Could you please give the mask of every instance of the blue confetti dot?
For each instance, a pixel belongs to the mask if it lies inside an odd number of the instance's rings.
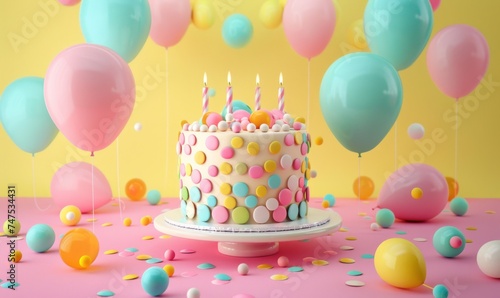
[[[217,199],[214,195],[210,195],[207,199],[207,204],[208,206],[213,208],[214,207],[217,205]]]
[[[210,209],[207,205],[201,204],[197,206],[197,217],[199,221],[206,222],[210,219],[211,215]]]
[[[353,276],[359,276],[363,274],[361,271],[355,270],[351,270],[347,272],[348,275]]]
[[[199,269],[205,270],[210,269],[216,268],[214,267],[216,266],[210,263],[203,263],[201,264],[200,264],[196,267]]]
[[[302,267],[298,266],[291,266],[293,267],[289,267],[288,270],[288,271],[293,272],[302,272],[304,269]]]
[[[136,252],[139,250],[136,248],[131,247],[129,248],[124,249],[125,251],[132,252]]]
[[[243,182],[238,182],[236,183],[235,183],[232,190],[233,190],[233,192],[236,196],[243,197],[247,196],[249,189],[247,184]]]
[[[97,293],[97,295],[100,297],[110,297],[114,296],[114,292],[107,290],[102,290]]]
[[[251,195],[245,198],[245,205],[249,208],[253,208],[257,206],[258,200],[256,196]]]
[[[268,184],[271,189],[275,189],[279,187],[281,183],[281,179],[279,175],[275,174],[274,174],[270,176],[268,180]]]
[[[192,186],[189,191],[190,197],[193,202],[199,202],[201,198],[201,192],[199,188],[195,186]]]
[[[372,254],[363,254],[362,253],[361,258],[366,259],[373,259],[374,257],[374,255]]]
[[[163,262],[163,260],[158,258],[151,258],[147,260],[146,259],[146,263],[151,264],[159,263]]]
[[[301,218],[304,218],[307,214],[307,205],[305,201],[302,201],[299,206],[299,214]]]
[[[297,204],[290,204],[288,208],[288,218],[293,221],[294,220],[296,220],[299,212],[299,208]]]
[[[225,281],[230,281],[231,279],[232,278],[228,275],[223,273],[219,273],[219,274],[214,275],[214,278],[218,280]]]

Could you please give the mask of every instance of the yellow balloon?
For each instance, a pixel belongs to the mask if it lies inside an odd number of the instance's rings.
[[[424,283],[426,276],[426,265],[425,260],[420,250],[411,242],[405,239],[399,238],[390,238],[381,243],[376,250],[374,257],[374,263],[377,273],[384,281],[393,286],[400,288],[412,288],[420,286]]]
[[[277,27],[281,24],[282,20],[283,11],[283,7],[278,0],[266,0],[262,5],[260,9],[259,16],[260,19],[266,28],[273,29]]]
[[[197,28],[202,29],[208,29],[214,24],[215,20],[215,16],[214,9],[210,0],[195,0],[192,4],[192,22]]]
[[[361,51],[367,51],[369,50],[368,45],[364,31],[363,24],[363,20],[361,19],[357,19],[359,20],[354,21],[349,27],[347,31],[347,39],[348,43]]]

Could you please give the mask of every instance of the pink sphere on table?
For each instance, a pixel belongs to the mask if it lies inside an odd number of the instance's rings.
[[[280,256],[277,261],[278,265],[278,266],[283,267],[287,267],[289,264],[289,259],[285,256]]]
[[[174,260],[175,256],[175,252],[173,250],[169,249],[167,249],[164,254],[165,259],[169,261],[170,261]]]

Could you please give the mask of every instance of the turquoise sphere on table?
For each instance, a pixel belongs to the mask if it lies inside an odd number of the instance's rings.
[[[164,293],[168,287],[169,283],[169,279],[168,275],[165,270],[159,267],[149,267],[143,274],[141,278],[141,284],[143,288],[149,295],[154,296],[158,296]]]
[[[53,245],[55,241],[55,233],[53,229],[49,226],[45,224],[36,224],[29,229],[26,235],[26,242],[29,248],[35,252],[42,253],[50,249]]]

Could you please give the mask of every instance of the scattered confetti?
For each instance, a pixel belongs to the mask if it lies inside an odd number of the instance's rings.
[[[427,239],[425,238],[414,238],[413,240],[417,242],[427,242]]]
[[[293,272],[302,272],[304,269],[302,267],[298,266],[291,266],[293,267],[289,267],[288,270],[288,271]]]
[[[122,257],[124,257],[133,256],[134,254],[133,252],[127,251],[122,251],[121,253],[120,251],[118,255]]]
[[[470,239],[466,239],[466,243],[471,243],[474,242]]]
[[[365,283],[361,281],[357,280],[349,280],[344,283],[347,285],[353,287],[361,287],[365,285]]]
[[[348,275],[353,276],[359,276],[363,274],[361,271],[355,270],[351,270],[347,272]]]
[[[163,239],[168,239],[172,237],[172,236],[164,234],[165,235],[162,235],[158,238]]]
[[[315,260],[317,259],[313,257],[305,257],[304,259],[303,257],[303,262],[310,263]]]
[[[183,277],[193,277],[197,275],[197,273],[195,272],[190,271],[186,272],[182,272],[181,275]]]
[[[146,259],[146,263],[151,264],[159,263],[163,262],[163,260],[158,258],[151,258],[147,260]]]
[[[185,254],[192,254],[196,252],[195,250],[189,249],[184,249],[180,250],[180,253]]]
[[[231,298],[255,298],[255,296],[248,294],[238,294],[236,295],[235,295]]]
[[[238,265],[237,270],[240,275],[247,275],[249,271],[249,267],[246,263],[242,263]]]
[[[134,252],[138,252],[138,249],[136,248],[131,247],[129,248],[124,249],[124,251]]]
[[[272,265],[266,264],[261,264],[256,267],[259,269],[272,269],[273,267]]]
[[[349,230],[347,229],[343,227],[342,226],[339,230],[339,232],[346,232]]]
[[[468,227],[466,227],[466,230],[475,231],[477,230],[477,228],[472,226]]]
[[[149,236],[144,236],[143,235],[142,240],[150,240],[154,239],[154,236],[153,236],[147,235]]]
[[[201,264],[200,264],[196,267],[199,269],[204,269],[202,270],[211,269],[215,268],[215,265],[214,265],[210,263],[203,263]]]
[[[230,281],[231,279],[232,278],[228,275],[223,273],[218,273],[220,274],[215,274],[214,277],[215,279],[225,281]]]
[[[341,250],[345,251],[352,250],[355,248],[351,246],[341,246],[340,249]]]
[[[118,252],[117,250],[110,249],[112,250],[107,250],[103,253],[106,255],[110,255],[119,253]]]
[[[316,266],[324,266],[329,264],[329,262],[325,260],[316,260],[312,261],[312,264]]]
[[[108,222],[104,223],[100,226],[105,227],[112,226],[112,223]]]
[[[133,280],[138,278],[139,276],[136,274],[128,274],[124,276],[123,275],[123,280]]]
[[[15,288],[19,287],[20,285],[19,283],[15,282],[12,284],[12,283],[8,281],[0,285],[3,288],[8,288],[13,286]]]
[[[215,279],[216,280],[212,280],[212,284],[217,285],[224,285],[229,283],[229,281],[227,281]]]
[[[365,216],[368,214],[365,212],[360,212],[359,211],[358,216]]]
[[[114,292],[107,290],[102,290],[97,293],[97,295],[100,297],[110,297],[114,296]]]
[[[97,220],[97,218],[91,218],[87,219],[87,222],[96,222]]]
[[[368,220],[372,220],[373,218],[374,217],[370,216],[367,215],[363,217],[363,219]]]
[[[353,236],[349,236],[345,238],[345,240],[352,241],[358,240],[357,239],[357,238]]]
[[[324,251],[324,254],[331,255],[336,255],[337,253],[337,252],[332,250],[331,250]]]
[[[355,263],[355,260],[351,258],[342,258],[338,261],[341,263],[347,264],[351,264]]]
[[[283,274],[274,274],[276,275],[272,275],[270,278],[273,280],[279,281],[283,281],[288,279],[288,276]]]
[[[150,224],[151,222],[150,217],[146,216],[145,216],[141,218],[140,221],[141,225],[146,226]]]
[[[488,214],[496,214],[496,211],[492,210],[486,210],[485,213]]]
[[[372,254],[363,254],[362,253],[361,258],[366,259],[373,259],[374,257],[374,255]]]
[[[140,255],[139,255],[135,258],[138,260],[147,260],[152,258],[152,256],[144,254]]]
[[[399,235],[404,235],[408,233],[404,231],[403,231],[396,231],[395,233]]]

